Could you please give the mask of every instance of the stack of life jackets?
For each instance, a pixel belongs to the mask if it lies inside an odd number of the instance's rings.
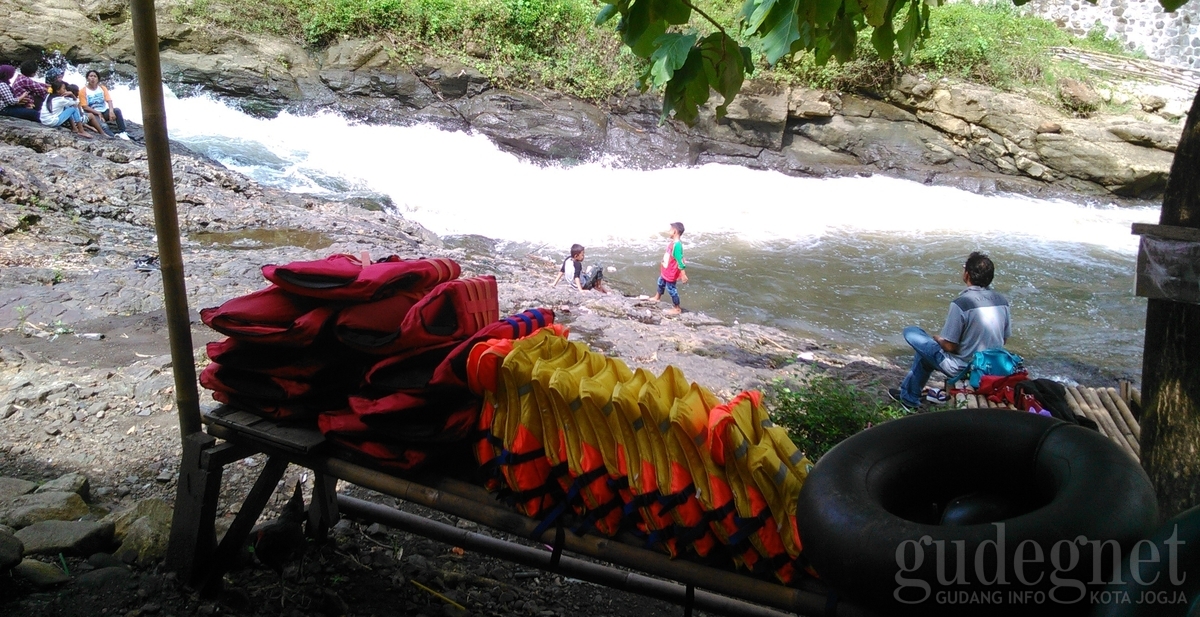
[[[524,336],[553,321],[553,313],[544,309],[531,310],[500,321],[494,276],[461,279],[461,267],[449,258],[403,259],[393,255],[373,262],[366,256],[338,254],[321,260],[264,266],[263,273],[272,286],[200,312],[203,322],[230,338],[207,345],[211,363],[201,374],[201,384],[213,391],[214,399],[274,419],[313,419],[332,442],[380,466],[408,470],[425,463],[430,455],[461,444],[477,423],[480,398],[466,388],[466,354],[477,337],[504,339]]]
[[[536,535],[572,515],[577,533],[593,529],[610,536],[626,529],[644,538],[646,544],[674,556],[685,554],[710,561],[723,559],[755,572],[774,574],[781,582],[791,582],[800,562],[801,540],[795,516],[796,498],[811,465],[788,438],[785,430],[771,423],[758,392],[743,392],[724,405],[709,390],[689,381],[672,365],[657,376],[643,369],[631,370],[622,362],[567,340],[565,329],[548,328],[516,340],[483,341],[470,351],[467,362],[468,386],[485,399],[474,453],[491,478],[490,486],[524,514],[542,520]]]

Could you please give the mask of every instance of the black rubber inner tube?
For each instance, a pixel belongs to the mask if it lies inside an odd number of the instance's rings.
[[[1088,610],[1090,592],[1110,581],[1113,555],[1126,556],[1129,546],[1155,529],[1158,513],[1153,487],[1138,463],[1097,432],[1038,415],[1004,410],[955,410],[911,416],[879,425],[850,438],[829,451],[812,470],[799,497],[797,515],[806,558],[820,576],[844,594],[874,606],[887,614],[1072,614]],[[1100,582],[1094,575],[1099,562]]]

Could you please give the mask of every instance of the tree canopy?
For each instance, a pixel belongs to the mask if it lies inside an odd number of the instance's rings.
[[[852,58],[859,36],[870,30],[870,41],[882,60],[890,60],[899,53],[902,64],[910,61],[913,51],[929,33],[930,6],[938,0],[745,0],[737,25],[720,23],[687,0],[619,0],[605,4],[595,20],[598,26],[620,16],[615,28],[632,53],[649,61],[637,84],[641,88],[663,88],[663,120],[671,116],[688,124],[696,122],[700,107],[707,103],[712,90],[724,98],[715,111],[721,118],[754,66],[750,48],[739,44],[728,31],[734,28],[739,37],[756,42],[769,65],[800,51],[811,52],[819,65],[833,58],[842,63]],[[1173,11],[1189,0],[1158,0],[1164,10]],[[693,18],[706,22],[711,34],[703,35],[692,25]],[[1013,0],[1017,6],[1030,0]]]

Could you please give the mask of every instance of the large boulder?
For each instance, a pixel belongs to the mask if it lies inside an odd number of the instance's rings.
[[[28,582],[36,587],[45,588],[53,587],[71,581],[70,577],[54,565],[28,558],[23,560],[11,570],[13,575]]]
[[[139,501],[129,508],[118,512],[111,513],[103,518],[102,522],[111,523],[114,527],[114,537],[117,542],[123,541],[129,528],[138,520],[146,518],[156,527],[169,528],[173,517],[173,507],[162,499],[152,498]]]
[[[784,132],[787,126],[789,111],[789,92],[786,87],[762,80],[747,82],[741,91],[730,104],[725,118],[716,120],[714,108],[724,100],[719,96],[711,97],[706,112],[702,114],[693,132],[697,135],[709,139],[771,149],[777,151],[782,148]]]
[[[52,520],[71,521],[89,514],[90,510],[87,505],[78,494],[70,492],[48,492],[23,495],[12,499],[0,506],[0,523],[19,529],[41,521]]]
[[[529,93],[504,90],[492,90],[463,101],[458,105],[458,110],[474,129],[488,136],[501,145],[520,153],[540,158],[553,159],[586,160],[601,151],[604,145],[607,126],[607,116],[593,105],[569,98],[551,95],[542,98]]]
[[[83,556],[108,548],[113,539],[113,524],[93,521],[70,521],[48,520],[35,523],[17,531],[16,536],[24,545],[26,554],[41,554],[54,555],[61,553]]]

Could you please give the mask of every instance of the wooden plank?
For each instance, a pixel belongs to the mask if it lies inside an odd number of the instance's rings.
[[[313,453],[325,444],[325,438],[316,428],[280,422],[264,418],[227,406],[222,406],[204,416],[213,424],[230,429],[236,433],[287,450],[303,454]]]
[[[1151,235],[1166,239],[1190,242],[1200,242],[1200,229],[1188,227],[1142,223],[1132,223],[1132,235]]]
[[[250,531],[257,521],[288,465],[287,460],[277,456],[270,456],[251,490],[243,502],[233,522],[219,544],[205,575],[205,579],[201,586],[202,595],[210,596],[219,590],[220,582],[228,568],[237,561],[237,556],[244,546]]]
[[[166,568],[176,572],[180,580],[190,585],[204,571],[217,544],[214,525],[222,472],[222,466],[207,467],[204,463],[206,452],[216,446],[216,438],[199,432],[186,436],[183,441],[177,490],[165,564]]]
[[[337,523],[340,517],[337,504],[337,495],[336,491],[337,479],[322,472],[315,472],[315,481],[308,512],[308,536],[318,540],[324,540],[329,530]]]

